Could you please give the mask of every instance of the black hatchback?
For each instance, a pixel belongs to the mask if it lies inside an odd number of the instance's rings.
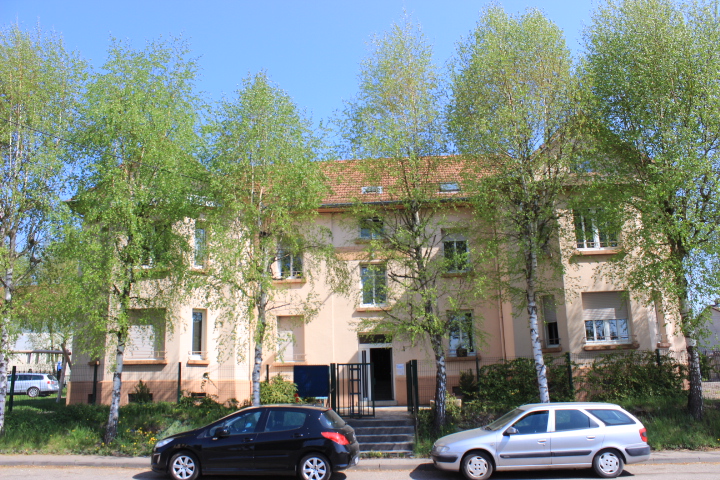
[[[359,457],[359,446],[352,427],[348,425],[332,409],[312,406],[278,405],[265,405],[243,409],[204,427],[171,436],[157,442],[152,452],[151,465],[154,472],[168,474],[176,480],[195,480],[200,474],[217,475],[260,474],[298,475],[302,480],[328,480],[334,472],[346,469],[357,464]]]

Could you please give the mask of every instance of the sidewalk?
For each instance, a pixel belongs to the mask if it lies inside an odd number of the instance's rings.
[[[0,466],[86,466],[132,468],[150,468],[150,457],[124,457],[81,455],[4,455],[0,454]],[[652,454],[648,464],[661,464],[720,463],[720,451],[659,451]],[[432,460],[425,458],[367,458],[361,460],[358,466],[352,468],[355,470],[401,470],[410,471],[422,465],[426,468],[432,464]]]

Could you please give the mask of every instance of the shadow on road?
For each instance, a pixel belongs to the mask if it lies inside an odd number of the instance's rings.
[[[560,480],[572,478],[591,479],[599,479],[592,469],[582,469],[580,470],[519,471],[515,472],[496,472],[491,476],[492,480]],[[450,472],[438,470],[431,464],[422,464],[410,472],[409,477],[414,480],[463,480],[464,476],[458,472]],[[625,478],[634,477],[633,474],[625,470],[618,478]]]

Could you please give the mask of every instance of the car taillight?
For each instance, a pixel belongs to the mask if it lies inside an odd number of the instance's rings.
[[[329,432],[323,431],[325,432],[321,432],[322,436],[333,441],[334,442],[340,445],[347,445],[350,443],[346,437],[342,434],[337,432]]]
[[[647,443],[647,435],[646,428],[643,428],[639,430],[641,440],[646,443]]]

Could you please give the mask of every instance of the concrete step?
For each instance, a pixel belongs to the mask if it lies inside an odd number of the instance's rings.
[[[388,419],[384,418],[380,419],[369,419],[346,419],[344,420],[354,428],[369,427],[397,427],[408,426],[415,427],[412,418],[406,418]]]
[[[360,435],[356,433],[356,438],[360,444],[369,443],[410,443],[414,442],[414,434],[406,435],[408,434],[399,434],[377,435],[368,435],[360,434]]]
[[[411,426],[406,426],[386,427],[354,427],[356,434],[365,435],[379,435],[398,434],[402,434],[414,436],[414,428]]]
[[[360,443],[360,452],[367,452],[372,451],[385,453],[386,452],[396,452],[400,451],[407,452],[413,452],[413,443],[409,442],[378,442],[374,443]]]

